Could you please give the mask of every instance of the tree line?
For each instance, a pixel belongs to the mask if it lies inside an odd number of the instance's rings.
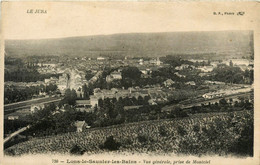
[[[57,85],[55,84],[50,84],[45,86],[43,85],[33,86],[22,88],[18,88],[14,86],[8,87],[7,86],[4,90],[4,103],[7,104],[16,102],[23,101],[30,99],[32,99],[34,95],[36,95],[38,96],[40,92],[44,92],[48,94],[55,93],[57,89]]]

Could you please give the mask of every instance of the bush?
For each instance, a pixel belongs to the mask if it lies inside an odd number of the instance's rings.
[[[148,138],[144,135],[138,135],[138,137],[137,137],[139,142],[142,143],[146,143],[148,140]]]
[[[115,141],[113,136],[109,136],[104,143],[104,144],[99,147],[102,149],[107,149],[111,151],[116,150],[118,150],[121,145],[121,144]]]
[[[183,136],[187,134],[187,132],[182,126],[178,126],[177,129],[178,134],[181,136]]]
[[[79,146],[78,145],[74,145],[70,151],[71,154],[76,155],[83,155],[85,151]]]
[[[161,136],[167,136],[167,134],[168,134],[166,129],[164,129],[166,128],[162,126],[160,127],[159,128],[159,132]]]

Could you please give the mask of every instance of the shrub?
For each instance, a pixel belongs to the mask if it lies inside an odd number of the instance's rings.
[[[99,147],[102,149],[107,149],[111,151],[116,150],[118,150],[121,145],[121,144],[115,141],[113,136],[109,136],[104,143],[104,144]]]
[[[166,129],[164,129],[166,128],[162,126],[160,127],[159,128],[159,132],[161,136],[167,136],[167,134],[168,134]]]
[[[177,129],[178,134],[181,136],[183,136],[187,134],[187,132],[182,126],[178,126]]]
[[[83,155],[85,151],[79,146],[77,145],[75,145],[71,148],[70,152],[71,154],[76,155]]]
[[[137,137],[139,142],[142,143],[146,143],[148,140],[148,138],[144,135],[138,135],[138,137]]]

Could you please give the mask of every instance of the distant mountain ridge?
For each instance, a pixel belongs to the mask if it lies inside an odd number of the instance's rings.
[[[19,56],[44,55],[55,55],[78,56],[84,56],[95,57],[101,55],[109,55],[109,54],[133,56],[164,56],[168,54],[181,53],[199,53],[232,52],[238,52],[243,53],[253,51],[253,31],[219,31],[217,32],[174,32],[152,33],[129,33],[123,34],[101,35],[92,36],[72,37],[55,39],[23,40],[5,40],[5,50],[7,55]]]

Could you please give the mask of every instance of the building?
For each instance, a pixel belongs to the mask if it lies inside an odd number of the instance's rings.
[[[143,65],[144,64],[144,60],[143,59],[139,59],[139,65]]]
[[[109,82],[111,82],[115,80],[121,80],[122,78],[122,76],[120,72],[115,71],[113,72],[109,75],[106,77],[106,81]]]
[[[128,111],[126,110],[139,109],[141,107],[143,107],[143,105],[136,105],[138,106],[135,105],[133,106],[126,106],[122,107],[124,108],[124,110]]]
[[[224,85],[225,83],[224,82],[216,81],[212,81],[206,80],[204,83],[208,85],[211,84]]]
[[[97,60],[105,60],[105,58],[103,57],[97,57]]]
[[[65,93],[65,91],[68,87],[68,79],[69,79],[67,74],[63,73],[65,74],[63,74],[59,77],[58,86],[57,84],[59,91],[60,89],[61,93]]]
[[[198,69],[205,73],[212,72],[214,68],[213,66],[201,66],[199,67],[198,68]]]
[[[84,121],[76,121],[75,124],[77,131],[78,132],[82,132],[86,129],[90,128],[90,126],[88,126],[88,124]]]
[[[140,69],[140,70],[142,73],[143,74],[148,74],[148,70],[144,69]]]
[[[99,105],[98,102],[98,97],[94,96],[90,96],[90,104],[92,108]]]
[[[31,105],[30,111],[32,112],[30,113],[33,113],[39,110],[41,110],[46,106],[43,104],[39,104],[35,105]]]
[[[189,82],[184,83],[187,85],[192,85],[193,86],[197,84],[193,81],[189,81]]]
[[[89,106],[90,104],[90,100],[76,100],[76,105],[79,106]]]
[[[44,83],[47,84],[54,84],[58,83],[59,79],[55,77],[50,77],[52,78],[46,79],[45,78]]]
[[[76,110],[83,112],[86,111],[84,112],[88,112],[92,111],[91,107],[90,100],[76,100],[76,107],[75,105]]]
[[[164,86],[168,87],[172,86],[175,82],[171,79],[167,79],[167,80],[163,82]]]
[[[181,70],[186,69],[191,65],[185,64],[180,65],[182,66],[176,66],[175,69],[177,70]]]
[[[122,76],[120,72],[117,72],[115,71],[110,74],[114,79],[122,79]]]
[[[156,65],[159,66],[161,65],[161,62],[158,56],[157,58]]]
[[[239,66],[237,65],[244,65],[248,66],[250,64],[250,60],[244,59],[233,59],[230,61],[234,64],[233,65]],[[227,62],[226,63],[227,65]]]
[[[19,116],[8,116],[8,120],[18,120],[19,118]]]
[[[175,72],[174,74],[179,77],[182,78],[182,77],[185,78],[187,76],[177,73],[179,72]]]

